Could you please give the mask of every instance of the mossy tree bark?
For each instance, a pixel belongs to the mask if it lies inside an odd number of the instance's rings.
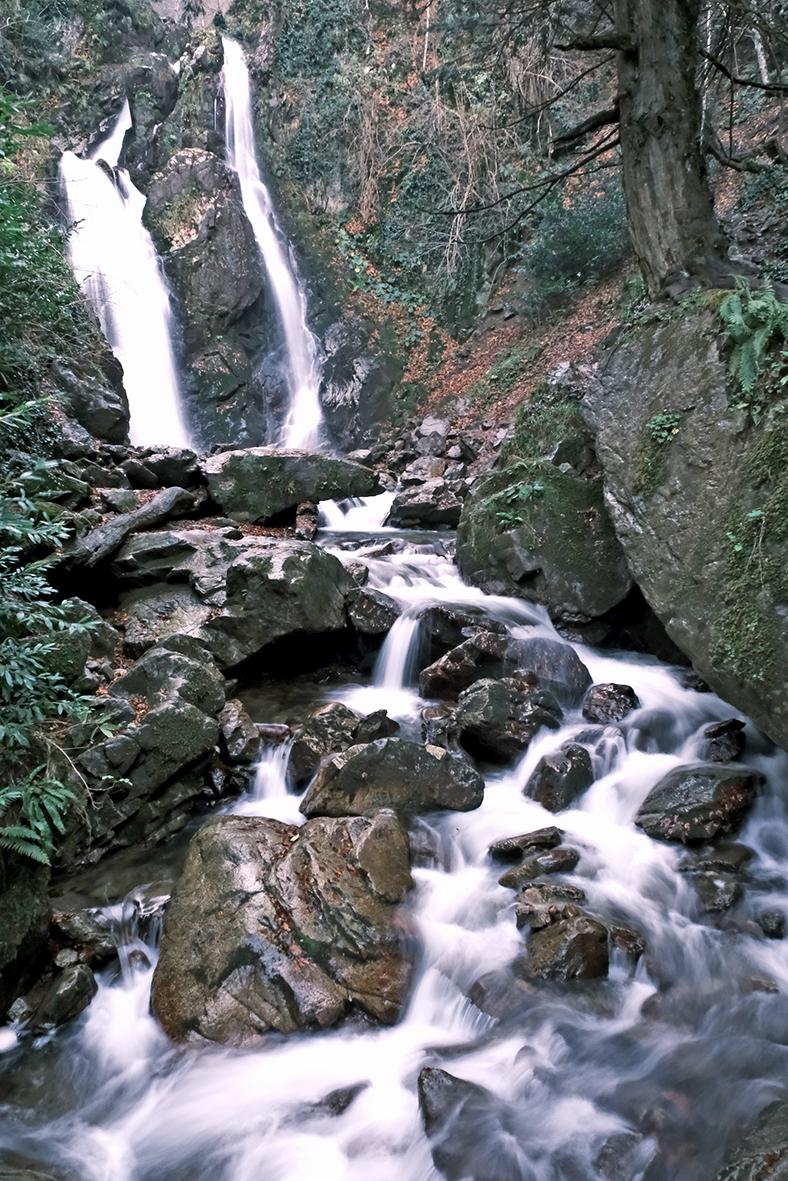
[[[731,269],[726,243],[716,218],[706,172],[701,129],[701,103],[698,88],[698,28],[701,0],[615,0],[615,39],[619,88],[619,115],[624,185],[632,243],[650,294],[654,296],[674,281],[688,275],[712,280]]]

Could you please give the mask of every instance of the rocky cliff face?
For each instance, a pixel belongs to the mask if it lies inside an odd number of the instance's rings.
[[[788,459],[787,400],[776,398],[768,414],[755,425],[744,410],[732,408],[732,392],[714,310],[679,310],[628,335],[621,335],[604,349],[598,378],[583,402],[604,474],[605,502],[634,579],[671,636],[716,691],[751,715],[777,743],[788,746],[788,693],[784,673],[788,656],[788,580]]]

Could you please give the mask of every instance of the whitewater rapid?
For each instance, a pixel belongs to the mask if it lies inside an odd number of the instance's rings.
[[[651,658],[575,648],[595,679],[632,685],[642,704],[603,745],[594,747],[596,782],[573,806],[555,817],[521,791],[541,755],[589,729],[578,713],[568,713],[560,731],[542,731],[512,767],[487,775],[484,803],[477,811],[420,818],[416,823],[415,888],[407,906],[419,938],[418,968],[407,1010],[397,1026],[271,1037],[258,1051],[173,1048],[147,1010],[157,932],[141,935],[139,900],[111,910],[123,951],[120,974],[108,969],[88,1012],[61,1033],[10,1049],[0,1060],[5,1096],[0,1118],[0,1150],[71,1171],[83,1181],[428,1181],[437,1177],[419,1114],[415,1081],[422,1066],[433,1063],[484,1086],[512,1105],[515,1123],[509,1145],[524,1181],[597,1181],[600,1153],[611,1142],[629,1145],[624,1181],[710,1181],[720,1164],[725,1138],[767,1103],[788,1075],[788,943],[757,938],[745,922],[711,924],[681,868],[685,850],[652,840],[632,824],[639,805],[666,769],[697,758],[702,727],[733,712],[720,698],[683,687],[679,673]],[[641,932],[648,950],[635,967],[614,953],[609,979],[593,987],[533,986],[517,1018],[493,1018],[468,999],[477,980],[507,966],[523,946],[512,916],[513,893],[501,887],[486,852],[490,841],[558,823],[582,857],[570,880],[587,892],[589,909]],[[363,712],[386,707],[408,733],[418,734],[419,618],[433,604],[463,605],[504,623],[514,636],[556,635],[545,612],[523,601],[492,597],[462,584],[443,535],[381,533],[373,504],[343,532],[338,517],[321,541],[343,559],[368,563],[371,584],[399,601],[405,612],[384,643],[370,684],[346,685],[330,693]],[[739,838],[756,852],[741,919],[765,908],[788,911],[788,837],[783,790],[788,778],[788,760],[748,726],[748,763],[767,775],[769,786]],[[301,823],[297,797],[288,791],[286,743],[266,752],[251,792],[230,809]],[[319,1101],[347,1086],[361,1088],[342,1115],[331,1114]],[[491,1137],[491,1160],[503,1146]]]

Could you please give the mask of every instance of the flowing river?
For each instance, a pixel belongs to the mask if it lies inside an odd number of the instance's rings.
[[[421,1121],[415,1081],[423,1065],[438,1065],[495,1093],[504,1102],[506,1120],[462,1123],[455,1131],[476,1153],[486,1153],[499,1181],[583,1181],[600,1178],[657,1181],[711,1181],[722,1161],[727,1139],[776,1096],[788,1074],[788,941],[765,939],[751,920],[764,911],[788,911],[788,833],[784,797],[788,760],[748,726],[746,762],[766,775],[769,783],[738,839],[755,851],[743,900],[722,918],[704,915],[682,865],[687,850],[654,841],[633,825],[633,817],[649,790],[670,767],[698,759],[702,726],[732,716],[730,707],[713,695],[683,687],[680,673],[649,658],[576,647],[594,679],[632,685],[642,706],[593,748],[596,781],[575,804],[555,817],[521,792],[540,755],[589,729],[579,713],[567,713],[560,731],[541,731],[520,761],[487,777],[484,804],[476,811],[423,818],[415,824],[415,888],[408,903],[417,937],[418,972],[405,1014],[395,1027],[274,1036],[256,1051],[173,1048],[149,1014],[149,988],[156,955],[156,886],[140,868],[137,891],[107,907],[120,947],[120,970],[108,969],[87,1012],[62,1033],[18,1043],[12,1029],[0,1033],[0,1159],[25,1159],[85,1181],[423,1181],[438,1177]],[[558,823],[582,858],[568,880],[587,891],[589,910],[638,930],[648,949],[636,965],[614,955],[608,980],[589,986],[531,985],[513,1014],[492,1017],[468,999],[474,982],[509,965],[524,941],[512,918],[513,893],[497,884],[500,872],[486,854],[490,841]],[[502,621],[514,635],[555,634],[545,612],[522,601],[491,597],[463,584],[452,561],[450,535],[372,531],[382,514],[374,501],[326,511],[322,543],[346,560],[366,561],[371,582],[406,608],[381,649],[372,683],[332,687],[330,694],[363,713],[385,707],[409,733],[419,734],[419,617],[430,604],[460,604]],[[287,745],[272,749],[258,769],[255,790],[231,809],[298,822],[298,799],[286,790]],[[338,1112],[321,1101],[343,1088],[358,1088]]]

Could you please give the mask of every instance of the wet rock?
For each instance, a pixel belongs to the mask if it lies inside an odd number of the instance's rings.
[[[100,963],[113,958],[117,953],[117,947],[110,927],[101,915],[89,910],[54,911],[52,915],[52,928],[51,933],[54,940],[65,943],[71,948],[76,949],[80,956],[90,963]]]
[[[592,686],[587,692],[583,700],[582,709],[583,716],[589,721],[605,725],[623,720],[631,711],[640,708],[640,701],[632,688],[626,685],[608,684],[598,684]]]
[[[493,1093],[478,1085],[456,1077],[437,1067],[423,1067],[418,1078],[419,1104],[426,1133],[430,1140],[431,1153],[436,1167],[447,1181],[523,1181],[523,1159],[512,1133],[515,1123],[507,1108]]]
[[[528,747],[535,734],[543,727],[554,729],[560,726],[562,716],[560,707],[553,695],[522,678],[505,678],[500,680],[486,679],[476,682],[460,694],[454,716],[454,722],[462,745],[471,755],[499,763],[507,763]]]
[[[756,921],[766,937],[772,939],[781,939],[785,937],[786,929],[786,920],[785,915],[782,911],[776,910],[767,910],[762,912],[756,916]]]
[[[514,975],[511,970],[497,970],[492,972],[487,972],[472,984],[468,991],[468,997],[474,1005],[484,1013],[497,1020],[505,1019],[521,1014],[533,1002],[535,985],[531,982]]]
[[[788,1099],[778,1099],[763,1110],[749,1132],[733,1150],[726,1164],[716,1177],[716,1181],[784,1181],[788,1176]]]
[[[705,727],[703,731],[704,741],[701,750],[701,758],[705,761],[720,763],[736,762],[744,752],[746,739],[745,734],[745,723],[738,719],[732,718]]]
[[[149,648],[172,635],[180,633],[189,634],[199,630],[211,617],[212,608],[200,600],[190,586],[156,584],[121,595],[119,601],[119,616],[122,621],[125,650],[132,656],[140,656]]]
[[[752,771],[728,769],[712,764],[675,767],[649,793],[635,817],[635,823],[653,838],[689,844],[706,840],[731,832],[740,825],[765,781],[763,776]]]
[[[355,1100],[370,1084],[365,1081],[345,1087],[339,1088],[329,1093],[322,1099],[305,1107],[294,1117],[292,1122],[299,1122],[302,1117],[311,1118],[315,1116],[323,1116],[334,1117],[344,1114],[350,1107]]]
[[[380,808],[392,808],[401,813],[411,814],[447,809],[468,812],[482,803],[484,787],[482,778],[467,759],[438,747],[426,746],[400,738],[386,738],[331,756],[320,767],[301,804],[301,812],[307,816],[341,816],[369,814]]]
[[[226,598],[221,608],[201,629],[200,638],[208,645],[222,668],[232,667],[260,652],[275,639],[294,633],[320,633],[342,629],[345,625],[345,598],[352,584],[341,563],[333,556],[312,543],[300,541],[284,542],[276,540],[242,551],[227,570],[225,585]]]
[[[650,1149],[646,1142],[644,1153],[644,1138],[635,1132],[621,1132],[610,1136],[602,1147],[594,1163],[600,1177],[606,1181],[630,1181],[634,1177],[640,1175],[647,1162]]]
[[[527,959],[520,965],[527,976],[559,982],[591,980],[606,977],[609,968],[608,933],[603,925],[591,917],[581,914],[560,920],[534,932],[529,936],[527,947]]]
[[[387,634],[401,614],[401,608],[397,602],[382,592],[368,587],[351,591],[347,600],[348,618],[352,626],[362,634],[379,636]]]
[[[211,716],[216,716],[225,704],[224,680],[216,667],[210,660],[201,661],[167,649],[158,647],[150,650],[113,684],[113,695],[129,698],[141,698],[151,707],[169,700],[176,694],[184,701]]]
[[[755,856],[754,851],[747,846],[737,842],[723,841],[705,848],[698,849],[691,864],[694,868],[706,871],[718,871],[740,874]]]
[[[258,760],[261,749],[261,738],[256,725],[238,699],[230,699],[218,714],[222,751],[229,762],[250,765]]]
[[[447,604],[434,604],[420,614],[420,627],[422,634],[428,637],[432,650],[443,653],[462,644],[465,639],[480,630],[505,634],[504,625],[499,625],[481,612],[470,607]]]
[[[697,893],[702,911],[706,913],[721,913],[731,908],[742,897],[742,888],[740,882],[732,875],[728,873],[696,870],[687,874]]]
[[[295,510],[301,502],[328,500],[372,495],[381,490],[376,472],[357,464],[316,453],[263,447],[223,452],[203,460],[202,470],[207,481],[211,498],[229,516],[238,521],[264,522],[282,513]]]
[[[591,757],[586,748],[574,742],[565,742],[556,750],[541,758],[523,790],[523,794],[537,801],[550,812],[557,812],[569,806],[592,785],[594,777]]]
[[[288,767],[289,774],[295,787],[302,787],[312,778],[323,758],[333,753],[346,750],[356,743],[356,735],[361,719],[359,715],[341,702],[332,702],[320,707],[295,732]]]
[[[500,677],[513,670],[511,663],[506,660],[510,641],[505,633],[484,630],[478,632],[423,670],[420,676],[420,693],[425,697],[456,699],[459,694],[480,678],[491,677]]]
[[[570,644],[547,637],[534,637],[516,641],[516,658],[520,668],[534,673],[540,685],[554,694],[562,705],[573,707],[579,704],[592,682],[591,675]]]
[[[548,849],[557,847],[561,842],[563,835],[562,831],[553,826],[551,826],[528,833],[495,841],[489,846],[488,851],[493,860],[508,861],[519,861],[525,852],[536,848]]]
[[[608,926],[608,932],[610,945],[620,951],[632,961],[636,961],[646,953],[646,943],[640,933],[629,927],[616,925]]]
[[[463,503],[442,478],[433,478],[415,486],[402,488],[397,494],[393,503],[388,520],[388,524],[404,528],[422,527],[427,529],[446,527],[453,528],[458,525]]]
[[[129,535],[162,522],[170,518],[187,514],[195,506],[195,494],[185,489],[176,487],[164,489],[147,502],[131,512],[116,516],[64,547],[62,561],[63,568],[70,571],[78,569],[91,569],[112,557],[120,548]]]
[[[165,917],[161,954],[153,980],[152,1010],[168,1034],[176,1041],[201,1039],[239,1046],[253,1044],[270,1029],[283,1033],[334,1025],[359,1011],[378,1021],[391,1024],[399,1016],[411,976],[396,908],[411,885],[407,835],[392,813],[382,812],[371,818],[316,819],[298,827],[267,819],[227,816],[210,821],[194,836]]]
[[[354,742],[359,745],[376,741],[383,738],[393,737],[399,733],[400,725],[394,719],[390,718],[385,710],[378,710],[361,719],[355,731]]]
[[[520,891],[517,897],[514,910],[516,924],[519,930],[526,926],[532,930],[538,930],[562,919],[575,917],[581,913],[580,908],[587,898],[584,891],[568,884],[548,881],[541,881],[537,879]]]
[[[90,1003],[97,991],[97,985],[91,969],[83,963],[60,970],[46,989],[40,999],[36,998],[36,1004],[29,1022],[31,1029],[39,1032],[52,1027],[57,1027],[79,1015]]]
[[[784,673],[788,660],[783,574],[788,564],[788,538],[772,536],[768,556],[757,572],[752,563],[741,579],[720,577],[730,563],[730,522],[742,529],[749,513],[781,502],[784,473],[780,411],[760,430],[746,429],[741,412],[732,406],[726,340],[716,334],[717,309],[702,309],[669,324],[653,321],[626,340],[611,339],[583,401],[583,410],[594,431],[597,455],[603,468],[607,505],[630,568],[640,588],[672,638],[715,692],[753,719],[776,743],[788,748],[788,695]],[[655,415],[674,415],[678,428],[666,444],[655,443],[650,431]],[[754,637],[763,656],[753,677]],[[773,458],[765,464],[766,449]]]
[[[579,854],[575,849],[561,846],[556,848],[531,853],[525,857],[521,864],[505,872],[499,879],[499,884],[507,888],[518,889],[544,874],[571,872],[579,863]]]
[[[475,485],[464,504],[456,541],[459,570],[467,580],[494,594],[514,595],[546,605],[554,616],[575,621],[599,618],[621,602],[629,592],[633,582],[604,504],[601,478],[595,476],[589,479],[541,459],[531,462],[507,464],[495,470]]]
[[[63,1181],[62,1173],[58,1178],[51,1172],[44,1172],[32,1167],[17,1166],[0,1162],[0,1181]]]

